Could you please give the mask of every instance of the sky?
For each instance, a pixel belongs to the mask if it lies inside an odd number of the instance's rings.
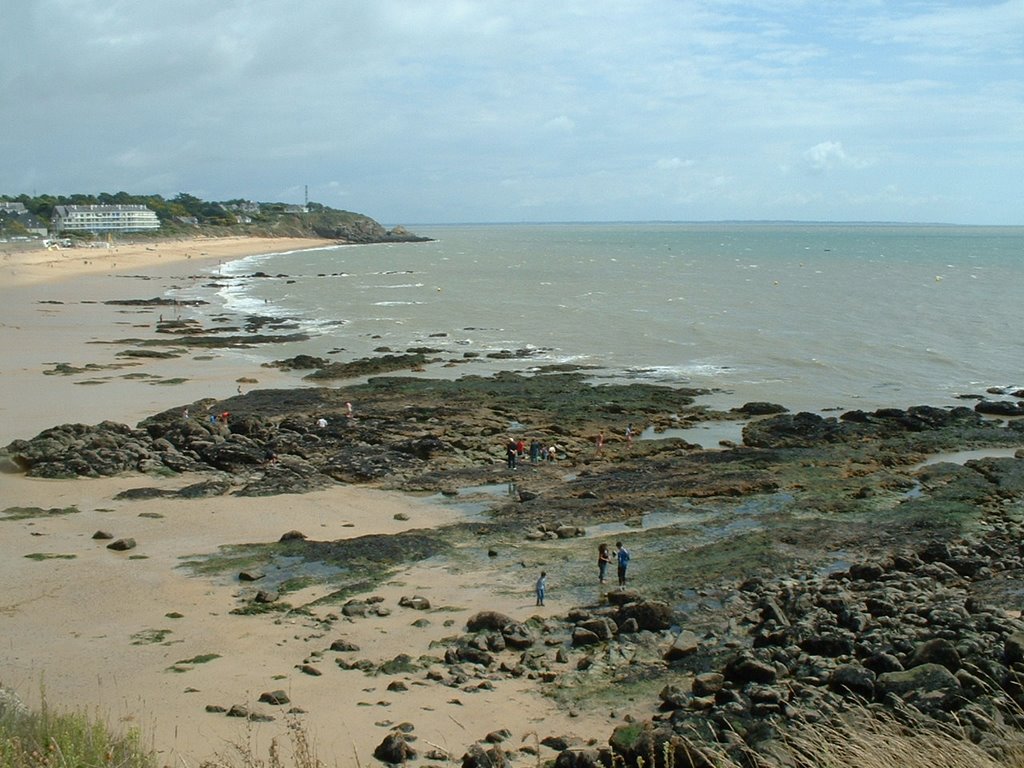
[[[558,0],[274,0],[7,0],[0,15],[0,194],[56,194],[118,192],[301,203],[308,200],[366,214],[388,225],[471,222],[712,220],[899,221],[1024,225],[1024,0],[828,0]]]

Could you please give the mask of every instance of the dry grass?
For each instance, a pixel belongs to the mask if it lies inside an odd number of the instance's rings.
[[[253,749],[254,736],[250,722],[245,743],[232,744],[230,753],[219,755],[202,763],[200,768],[326,768],[317,755],[306,730],[300,722],[293,719],[288,722],[288,740],[291,745],[290,755],[285,753],[281,739],[277,737],[272,739],[265,759]],[[336,765],[349,765],[359,768],[360,764],[358,755],[353,755],[353,762],[337,761]]]
[[[925,723],[912,721],[893,713],[864,708],[856,710],[843,720],[831,723],[800,726],[784,741],[794,759],[793,765],[809,768],[1024,768],[1024,734],[1008,729],[988,743],[994,754],[969,740],[959,728],[939,726],[932,721]]]

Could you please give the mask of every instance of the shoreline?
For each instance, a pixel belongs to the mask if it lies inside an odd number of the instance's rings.
[[[333,246],[340,244],[333,240],[310,238],[269,238],[246,236],[212,238],[203,237],[135,242],[123,242],[101,247],[83,247],[49,250],[36,243],[21,247],[10,244],[0,244],[0,268],[4,277],[4,288],[107,273],[124,275],[138,269],[189,261],[199,264],[240,259],[248,256]]]
[[[297,615],[281,620],[230,615],[242,587],[237,581],[192,574],[181,567],[185,558],[217,554],[221,547],[247,542],[273,542],[292,529],[324,541],[437,526],[452,520],[452,511],[393,492],[342,485],[310,494],[252,498],[225,497],[194,501],[117,501],[117,493],[142,486],[178,487],[197,480],[186,475],[162,480],[135,474],[100,479],[44,480],[0,473],[0,492],[6,508],[75,509],[73,513],[8,520],[0,545],[5,592],[0,619],[5,642],[0,681],[33,706],[45,690],[48,707],[97,712],[114,728],[139,727],[166,764],[200,762],[245,743],[264,756],[271,738],[285,736],[288,716],[256,702],[262,692],[283,689],[304,712],[300,717],[324,762],[355,753],[365,765],[392,725],[413,720],[422,739],[458,755],[496,727],[508,727],[519,737],[531,733],[606,733],[615,721],[605,712],[563,712],[525,679],[471,692],[425,685],[413,673],[374,679],[357,670],[337,670],[326,650],[337,635],[347,636],[380,663],[418,647],[426,655],[432,644],[459,631],[467,616],[484,605],[523,618],[568,609],[555,598],[550,609],[534,608],[530,582],[493,583],[494,576],[449,571],[443,564],[423,563],[404,568],[374,591],[391,613],[325,632],[326,616]],[[0,445],[64,423],[95,424],[107,419],[132,425],[152,414],[206,397],[230,398],[240,377],[257,381],[245,388],[304,387],[298,376],[261,367],[232,352],[200,350],[171,360],[147,360],[124,367],[113,339],[156,324],[160,308],[111,306],[104,301],[162,295],[188,278],[220,261],[334,243],[232,238],[218,248],[203,239],[153,251],[145,245],[108,254],[54,258],[46,252],[4,259],[3,267],[14,280],[0,288],[0,336],[8,353],[0,373]],[[205,707],[237,705],[274,716],[274,722],[255,723],[205,711]],[[137,539],[137,550],[115,554],[91,536],[100,529]],[[424,614],[399,607],[401,597],[425,595],[436,608]],[[324,661],[322,679],[295,669],[303,657]],[[60,362],[97,369],[76,375],[47,374]],[[324,588],[311,586],[292,597],[302,604],[316,599]],[[408,685],[402,693],[385,690],[396,679]],[[204,664],[180,662],[213,654],[218,658]],[[185,383],[159,386],[176,377],[188,377]],[[430,626],[409,628],[421,616]]]
[[[120,246],[108,252],[93,249],[0,251],[5,282],[0,289],[0,338],[6,355],[0,371],[0,444],[28,438],[49,427],[68,422],[93,424],[108,419],[132,424],[165,408],[207,397],[226,397],[235,392],[238,378],[252,379],[261,386],[304,386],[298,378],[270,368],[264,368],[226,350],[195,351],[174,359],[127,359],[116,354],[131,344],[113,344],[119,334],[129,338],[143,329],[150,333],[165,309],[109,305],[103,302],[165,296],[169,289],[207,281],[207,271],[219,263],[255,255],[337,245],[333,241],[240,237],[171,241],[154,250],[151,245]],[[75,375],[61,375],[56,367],[60,362],[80,371]],[[166,385],[185,377],[188,381]]]

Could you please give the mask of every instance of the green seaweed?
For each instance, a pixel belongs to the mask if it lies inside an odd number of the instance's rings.
[[[163,643],[172,632],[170,629],[146,629],[131,635],[131,645],[143,645]]]
[[[64,508],[52,508],[46,509],[39,507],[9,507],[0,512],[0,520],[20,520],[53,516],[72,514],[77,513],[80,511],[76,506],[72,505]]]

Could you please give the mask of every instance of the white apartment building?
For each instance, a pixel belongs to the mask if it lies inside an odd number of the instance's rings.
[[[55,207],[52,219],[52,232],[57,233],[71,231],[111,232],[118,231],[126,232],[159,229],[160,223],[154,211],[143,205],[61,205]]]

